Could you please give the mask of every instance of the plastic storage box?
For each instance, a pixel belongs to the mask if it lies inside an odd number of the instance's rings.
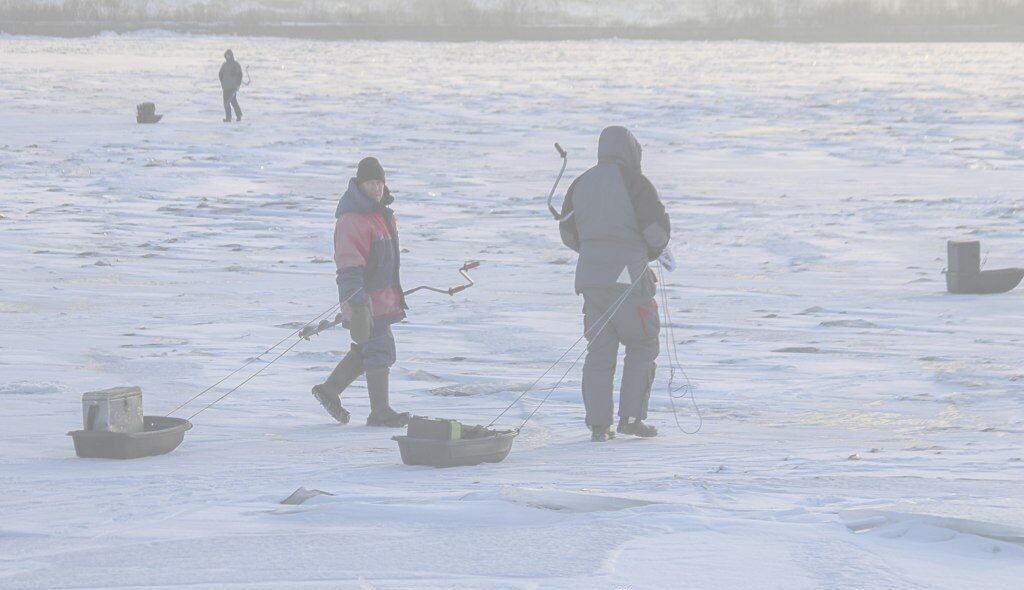
[[[138,387],[118,387],[104,390],[84,393],[82,398],[83,412],[83,429],[87,431],[97,431],[115,433],[136,433],[144,431],[144,423],[142,403],[142,390]]]

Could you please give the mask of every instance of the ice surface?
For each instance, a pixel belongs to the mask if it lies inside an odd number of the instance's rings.
[[[0,38],[0,577],[0,588],[208,587],[399,588],[1019,588],[1024,575],[1022,550],[1024,289],[998,296],[949,296],[942,277],[947,238],[981,238],[991,267],[1022,265],[1024,49],[1021,45],[826,45],[608,42],[533,44],[322,43],[265,39],[129,35],[77,40]],[[476,287],[451,298],[417,293],[407,323],[399,325],[393,403],[397,409],[484,425],[578,338],[582,326],[571,261],[543,204],[559,163],[552,142],[570,149],[569,180],[592,163],[600,127],[624,123],[644,142],[645,166],[672,215],[678,268],[665,285],[685,366],[706,418],[697,437],[675,431],[662,370],[653,395],[651,420],[664,436],[592,445],[582,423],[578,367],[521,435],[504,463],[446,470],[403,467],[389,430],[361,427],[368,406],[361,381],[345,395],[353,424],[334,424],[308,392],[349,346],[341,329],[303,343],[230,398],[197,417],[184,443],[169,455],[124,462],[77,459],[65,433],[79,424],[80,393],[128,382],[142,386],[147,412],[163,414],[335,303],[331,237],[335,201],[361,155],[380,156],[396,193],[406,284],[455,284],[463,261],[480,258]],[[227,46],[252,69],[253,85],[242,90],[243,124],[223,124],[216,70]],[[546,392],[542,387],[514,406],[498,427],[516,427]],[[158,125],[135,125],[135,103],[149,100],[166,116]],[[278,504],[299,486],[332,492],[295,507]],[[693,428],[696,418],[682,405],[681,424]]]

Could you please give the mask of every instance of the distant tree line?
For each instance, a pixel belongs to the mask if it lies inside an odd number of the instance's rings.
[[[3,21],[226,23],[283,23],[287,22],[390,25],[491,26],[713,27],[718,26],[771,27],[866,27],[874,25],[903,25],[926,26],[1024,24],[1024,0],[351,0],[118,0],[0,0],[0,26]]]

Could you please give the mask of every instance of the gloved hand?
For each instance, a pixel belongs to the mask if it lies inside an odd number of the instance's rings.
[[[358,344],[362,344],[369,339],[373,326],[373,319],[368,305],[356,305],[352,307],[352,315],[349,324],[350,334],[353,341]]]
[[[668,272],[673,272],[676,268],[677,265],[673,254],[670,248],[666,246],[658,260],[662,267]]]

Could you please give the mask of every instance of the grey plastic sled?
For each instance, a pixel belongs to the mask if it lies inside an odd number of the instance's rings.
[[[518,430],[500,431],[490,430],[479,426],[473,427],[461,426],[461,439],[455,440],[446,440],[413,437],[406,435],[395,436],[391,438],[398,442],[403,463],[407,465],[426,465],[441,468],[448,467],[477,465],[485,462],[496,463],[505,459],[510,452],[514,439],[518,434]]]
[[[946,274],[947,290],[954,294],[994,294],[1007,292],[1017,287],[1024,278],[1024,268],[1010,268],[994,270],[980,270],[980,241],[948,241],[947,246],[949,267]]]
[[[169,453],[179,446],[183,440],[186,431],[193,427],[187,419],[158,416],[144,416],[144,431],[136,433],[116,433],[101,431],[78,430],[67,433],[73,438],[77,456],[84,458],[131,459]]]

